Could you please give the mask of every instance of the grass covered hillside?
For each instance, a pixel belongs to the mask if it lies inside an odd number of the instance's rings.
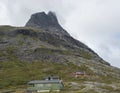
[[[20,91],[21,89],[22,93],[24,92],[27,87],[27,82],[31,80],[40,80],[50,75],[57,75],[61,77],[65,85],[65,90],[61,91],[61,93],[86,93],[83,91],[86,91],[89,93],[93,93],[92,91],[95,91],[94,93],[100,93],[106,91],[106,93],[111,93],[116,92],[114,93],[119,93],[120,89],[119,86],[120,86],[119,82],[120,84],[119,80],[109,76],[109,75],[107,76],[95,74],[87,65],[83,64],[82,64],[79,66],[76,65],[72,63],[63,64],[59,63],[51,62],[26,62],[12,61],[10,62],[0,62],[0,88],[1,92],[10,91]],[[77,71],[80,70],[85,71],[85,72],[90,74],[89,76],[85,76],[77,78],[74,77],[73,74],[76,70]],[[91,91],[92,92],[89,92],[87,91]]]

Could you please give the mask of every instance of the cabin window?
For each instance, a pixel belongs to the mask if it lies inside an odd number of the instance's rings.
[[[34,84],[29,84],[29,87],[34,87]]]
[[[50,87],[52,85],[50,84],[46,84],[47,87]]]
[[[39,87],[43,87],[43,84],[38,84],[35,86]]]

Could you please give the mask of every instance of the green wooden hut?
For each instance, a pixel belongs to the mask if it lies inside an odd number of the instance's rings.
[[[34,92],[43,92],[56,91],[61,91],[59,90],[64,89],[64,84],[63,86],[62,80],[34,80],[29,82],[28,81],[28,86],[27,91]]]

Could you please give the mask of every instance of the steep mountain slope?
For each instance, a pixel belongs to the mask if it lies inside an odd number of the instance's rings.
[[[92,50],[87,46],[86,45],[70,36],[68,32],[61,27],[57,19],[55,14],[53,12],[49,12],[48,14],[43,13],[45,12],[41,12],[39,13],[33,14],[30,19],[26,24],[25,27],[0,26],[0,83],[1,81],[0,88],[4,88],[12,86],[25,85],[29,80],[42,78],[47,75],[56,74],[62,77],[64,81],[70,82],[74,81],[77,82],[77,83],[83,82],[84,85],[86,81],[87,82],[84,88],[84,89],[88,88],[86,87],[92,83],[88,83],[90,82],[98,82],[94,84],[93,85],[93,86],[97,84],[106,83],[104,84],[110,83],[112,87],[116,87],[110,92],[113,93],[114,89],[118,89],[119,85],[118,85],[120,78],[120,69],[110,66],[110,64],[101,58]],[[76,70],[82,70],[89,74],[90,74],[90,76],[86,78],[87,77],[80,79],[73,79],[75,78],[71,75],[74,71],[78,71]],[[70,86],[71,86],[75,85],[72,83],[70,83]],[[107,91],[107,89],[104,89],[100,91]],[[67,83],[66,83],[68,87],[69,84]],[[80,88],[79,83],[77,87],[78,87],[79,86]],[[88,91],[86,90],[81,90],[84,91]],[[99,86],[103,87],[102,85]],[[98,87],[95,88],[98,89]],[[97,91],[99,90],[94,90]]]

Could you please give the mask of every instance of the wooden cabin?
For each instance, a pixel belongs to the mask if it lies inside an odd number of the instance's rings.
[[[35,80],[28,82],[28,86],[27,91],[30,92],[45,92],[56,91],[56,92],[61,90],[65,88],[64,87],[62,80],[61,80],[56,77],[52,78],[54,77],[48,77],[47,79],[43,80]]]
[[[74,77],[77,77],[75,78],[79,77],[86,76],[86,73],[82,71],[77,71],[73,73]]]

